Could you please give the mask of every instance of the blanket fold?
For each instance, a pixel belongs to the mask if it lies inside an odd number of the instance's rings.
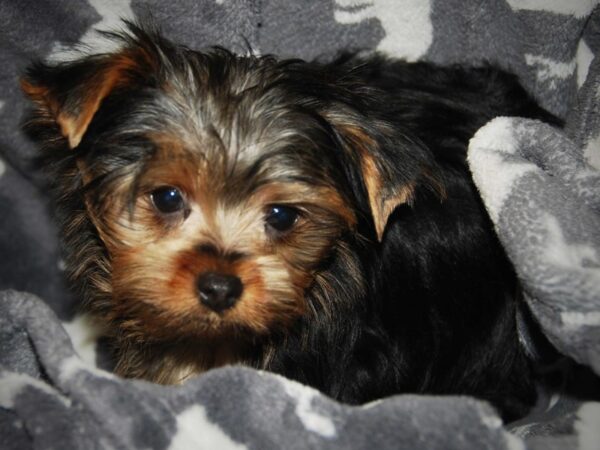
[[[517,118],[496,118],[479,130],[471,141],[469,151],[469,161],[475,180],[494,223],[499,236],[516,268],[524,287],[528,303],[549,339],[564,353],[600,372],[600,288],[600,178],[600,174],[579,157],[576,145],[560,131],[539,122]]]
[[[143,448],[254,448],[258,449],[399,448],[413,449],[425,441],[430,449],[509,449],[520,441],[502,428],[502,423],[492,408],[483,402],[464,397],[439,398],[409,395],[398,396],[360,407],[340,405],[312,389],[278,376],[240,367],[213,370],[188,382],[183,386],[162,386],[138,380],[124,380],[83,362],[72,347],[69,337],[53,312],[38,297],[13,291],[5,291],[0,296],[0,325],[4,358],[0,375],[0,407],[5,419],[2,426],[7,430],[1,439],[3,449],[23,449],[21,436],[26,435],[34,446],[48,449]]]

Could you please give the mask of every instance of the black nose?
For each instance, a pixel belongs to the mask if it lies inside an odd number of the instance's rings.
[[[215,311],[220,312],[233,306],[241,296],[243,290],[243,286],[241,280],[237,276],[212,272],[205,272],[198,278],[197,285],[198,293],[201,303]]]

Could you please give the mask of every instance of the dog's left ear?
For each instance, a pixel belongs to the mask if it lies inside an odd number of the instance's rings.
[[[333,119],[333,124],[351,157],[359,167],[363,185],[366,191],[378,241],[382,240],[389,217],[398,206],[412,203],[416,185],[424,179],[427,183],[428,162],[430,158],[427,151],[419,144],[411,141],[392,127],[381,124],[360,123],[356,121],[344,121],[340,122]]]

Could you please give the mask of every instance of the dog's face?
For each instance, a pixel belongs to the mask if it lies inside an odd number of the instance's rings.
[[[280,140],[260,130],[256,136],[226,136],[228,127],[213,123],[206,131],[198,111],[188,110],[189,129],[173,132],[170,124],[156,124],[144,143],[152,149],[139,170],[139,160],[108,187],[109,193],[102,202],[89,201],[88,210],[111,257],[113,296],[124,303],[115,306],[123,314],[134,317],[155,337],[164,334],[220,334],[238,328],[260,334],[285,325],[305,311],[304,292],[314,280],[314,274],[339,237],[353,228],[356,220],[346,198],[341,195],[327,168],[322,165],[313,142],[298,134]],[[148,107],[164,120],[173,104],[162,110],[158,101]],[[270,123],[269,130],[277,129],[277,137],[290,131],[276,121],[289,118],[282,117]],[[260,118],[252,119],[253,127],[260,126]],[[89,165],[83,162],[81,170],[85,173]],[[248,121],[247,117],[238,117],[233,120]]]
[[[344,237],[356,233],[359,221],[370,223],[373,241],[381,238],[388,217],[397,205],[409,201],[414,183],[423,167],[421,156],[407,152],[402,167],[394,167],[383,142],[403,142],[383,120],[362,114],[353,83],[308,63],[280,63],[271,58],[239,57],[218,49],[199,54],[173,45],[134,27],[118,53],[91,57],[59,67],[34,67],[22,85],[37,107],[31,126],[44,142],[60,196],[67,198],[66,233],[72,236],[85,221],[97,232],[98,246],[73,238],[69,271],[79,283],[94,283],[111,297],[105,315],[117,322],[123,333],[149,340],[171,340],[183,337],[219,338],[239,332],[263,335],[286,327],[296,318],[311,311],[308,293],[318,285],[320,292],[328,292],[322,276],[332,255],[346,259],[347,276],[361,280],[360,266],[346,246]],[[327,295],[316,296],[327,310]],[[79,213],[72,198],[81,199]]]

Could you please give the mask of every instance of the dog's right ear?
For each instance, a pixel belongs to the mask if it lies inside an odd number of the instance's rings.
[[[152,44],[151,38],[146,37],[144,42],[138,37],[138,41],[130,40],[130,45],[115,53],[85,57],[75,62],[50,65],[39,63],[32,65],[21,80],[21,87],[24,92],[35,104],[35,115],[42,120],[55,122],[62,136],[67,139],[70,148],[74,149],[78,146],[103,100],[115,90],[129,86],[148,78],[149,74],[157,73],[159,61],[159,57]],[[138,28],[139,34],[144,32]]]
[[[144,72],[138,60],[124,53],[101,57],[91,57],[75,63],[51,67],[40,64],[33,66],[21,80],[22,89],[36,105],[36,114],[43,117],[54,121],[58,126],[63,137],[67,138],[70,149],[74,149],[78,146],[94,116],[104,99],[112,92],[131,83],[135,78],[135,74]]]

